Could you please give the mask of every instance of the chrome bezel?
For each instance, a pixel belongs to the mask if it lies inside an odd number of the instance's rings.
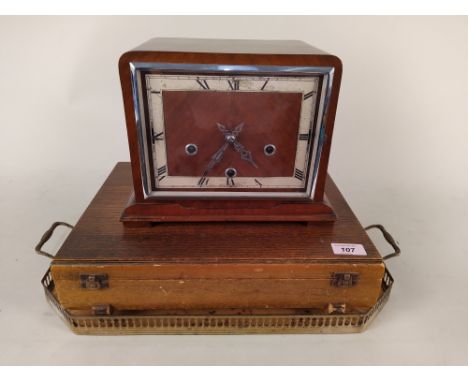
[[[242,65],[192,64],[157,63],[131,62],[130,67],[134,106],[135,119],[137,130],[139,149],[140,165],[142,172],[142,185],[145,198],[208,198],[263,199],[269,198],[278,199],[314,199],[318,169],[320,164],[322,147],[325,139],[326,122],[334,75],[334,67],[282,66]],[[145,124],[141,101],[142,97],[142,79],[140,73],[144,71],[153,70],[166,74],[176,73],[217,74],[221,73],[226,74],[230,72],[242,75],[249,74],[264,74],[308,76],[322,76],[322,87],[314,129],[316,137],[309,147],[311,153],[307,176],[307,183],[304,192],[287,191],[275,192],[223,191],[163,191],[151,189],[151,182],[149,166],[149,155],[148,151]]]

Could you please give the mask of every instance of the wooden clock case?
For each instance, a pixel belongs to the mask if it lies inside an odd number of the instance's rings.
[[[330,148],[342,71],[341,61],[335,56],[328,54],[300,41],[215,40],[158,38],[151,40],[139,47],[122,55],[119,65],[130,153],[134,191],[120,218],[126,226],[135,227],[148,225],[154,222],[209,221],[334,221],[335,215],[325,192],[325,185]],[[132,83],[131,63],[144,63],[215,64],[273,66],[300,66],[333,68],[333,78],[328,106],[323,122],[324,130],[320,160],[317,172],[314,199],[209,199],[205,198],[193,199],[170,198],[164,199],[156,199],[145,196],[142,182],[141,155],[138,139],[138,128],[136,120]]]

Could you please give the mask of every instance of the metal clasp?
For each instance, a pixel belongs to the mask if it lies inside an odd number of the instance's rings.
[[[107,274],[81,274],[80,277],[81,288],[88,289],[103,289],[109,287],[108,276]]]
[[[335,287],[351,287],[356,285],[358,281],[359,277],[359,273],[349,272],[336,272],[332,274],[331,283],[331,285]]]

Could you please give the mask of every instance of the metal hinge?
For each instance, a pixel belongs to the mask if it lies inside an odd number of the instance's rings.
[[[80,276],[80,280],[81,288],[88,289],[103,289],[109,287],[108,276],[107,274],[81,274]]]
[[[357,273],[347,272],[349,273],[341,272],[336,272],[332,274],[331,281],[331,285],[335,287],[351,287],[357,284],[359,278],[359,274]]]
[[[113,310],[111,305],[107,305],[103,304],[104,305],[98,305],[92,306],[92,310],[94,315],[111,315]]]
[[[340,313],[342,314],[346,313],[346,303],[329,303],[326,309],[327,313],[329,314],[336,313]]]

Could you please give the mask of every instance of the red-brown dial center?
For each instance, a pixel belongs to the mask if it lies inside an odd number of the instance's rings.
[[[225,176],[226,168],[235,168],[239,177],[293,177],[302,97],[302,93],[269,92],[216,91],[162,91],[165,130],[168,176],[201,176],[215,153],[222,147],[225,142],[229,143],[220,162],[213,167],[208,176]],[[226,136],[218,129],[217,124],[221,124],[230,131],[243,122],[244,126],[238,136]],[[240,152],[234,146],[235,141],[250,153],[257,167],[247,160],[242,159]],[[198,146],[196,155],[188,155],[185,149],[188,143]],[[264,150],[266,145],[274,145],[275,155],[266,155]]]

